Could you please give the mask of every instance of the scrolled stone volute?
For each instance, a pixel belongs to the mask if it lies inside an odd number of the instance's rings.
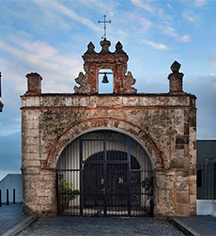
[[[123,92],[126,94],[135,94],[137,91],[137,89],[133,88],[132,85],[134,85],[136,81],[136,79],[134,79],[131,72],[129,70],[127,74],[128,75],[125,75],[123,83]]]
[[[78,77],[74,80],[79,84],[81,85],[79,87],[75,86],[74,85],[74,90],[76,94],[89,94],[90,87],[87,79],[86,75],[85,75],[81,72],[80,72]]]

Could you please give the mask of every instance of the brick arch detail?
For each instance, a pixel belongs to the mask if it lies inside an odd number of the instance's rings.
[[[52,147],[51,147],[46,161],[41,162],[41,167],[54,169],[56,168],[58,159],[63,149],[69,144],[71,140],[75,138],[79,135],[86,131],[91,130],[95,128],[108,128],[113,129],[129,133],[140,141],[143,145],[152,160],[153,164],[153,168],[164,168],[164,163],[165,157],[162,151],[160,151],[156,144],[146,132],[137,126],[122,120],[110,118],[97,118],[95,119],[89,119],[79,123],[75,125],[68,130],[62,135],[60,137],[57,141],[53,143]]]

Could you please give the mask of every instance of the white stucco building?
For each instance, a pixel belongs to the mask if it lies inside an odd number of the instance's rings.
[[[13,199],[14,188],[15,190],[15,202],[23,202],[23,198],[22,187],[23,189],[22,180],[22,174],[9,174],[3,178],[0,182],[1,198],[2,203],[6,203],[7,199],[7,188],[9,191],[9,202],[12,203],[13,203],[14,197]]]

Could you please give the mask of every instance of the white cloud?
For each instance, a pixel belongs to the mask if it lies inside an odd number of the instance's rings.
[[[47,43],[46,42],[42,42],[38,40],[34,42],[29,41],[25,40],[15,37],[12,38],[12,39],[15,44],[29,52],[39,56],[40,58],[51,62],[56,63],[59,65],[65,66],[68,67],[81,65],[80,64],[78,60],[74,60],[70,58],[64,56],[60,56],[58,50]],[[35,60],[36,62],[36,58],[35,56]],[[34,61],[33,57],[32,58]]]
[[[97,0],[77,0],[77,2],[81,3],[85,6],[87,6],[91,8],[95,9],[95,6],[97,6],[97,9],[101,12],[106,12],[106,14],[111,16],[113,15],[115,10],[115,6],[120,5],[118,2],[119,1],[109,1],[109,3],[107,2],[103,3],[105,2],[102,0],[103,1]]]
[[[43,0],[45,1],[31,0],[36,4],[42,5],[42,6],[51,8],[58,12],[59,12],[65,16],[69,17],[69,18],[86,26],[90,28],[96,32],[101,32],[101,27],[100,27],[92,22],[90,19],[83,17],[79,15],[74,11],[61,4],[54,1],[49,1]]]
[[[155,9],[152,7],[147,3],[141,0],[131,0],[132,3],[138,7],[142,8],[152,14],[155,13]]]
[[[147,19],[143,17],[140,19],[140,23],[142,26],[142,31],[147,32],[150,28],[151,26],[152,28],[152,22]]]
[[[54,91],[63,92],[73,92],[72,88],[74,84],[74,80],[82,69],[81,61],[72,59],[61,55],[60,56],[57,50],[46,43],[38,41],[35,43],[31,43],[28,41],[26,41],[26,45],[24,40],[20,40],[18,44],[19,44],[20,48],[15,47],[1,40],[0,41],[0,50],[4,51],[11,55],[14,60],[19,62],[19,69],[22,68],[22,74],[27,73],[33,71],[33,72],[37,71],[43,77],[48,79],[43,83],[45,84],[44,89],[50,92],[56,92]],[[23,92],[25,85],[23,85],[23,79],[18,76],[14,77],[13,73],[7,77],[12,79],[16,85],[16,89]],[[65,91],[65,86],[61,85],[65,83],[66,84],[71,83],[71,88],[67,88]],[[39,50],[39,44],[43,47],[47,55],[44,55],[43,51]],[[48,85],[48,80],[53,82],[53,85],[45,86]],[[60,91],[59,88],[64,89]]]
[[[170,35],[171,36],[175,38],[180,41],[185,42],[190,42],[191,40],[189,35],[187,35],[181,36],[176,33],[174,28],[170,27],[168,27],[165,31],[164,29],[164,34]]]
[[[209,0],[195,0],[194,3],[196,7],[201,7],[208,4],[209,2]]]
[[[191,42],[190,36],[189,35],[185,35],[181,37],[180,36],[176,37],[180,40],[178,41],[187,42]]]
[[[166,45],[162,44],[155,43],[151,41],[145,40],[143,40],[144,43],[153,47],[156,49],[161,50],[169,50]]]
[[[210,61],[213,65],[214,66],[216,67],[216,55],[212,57],[211,56]]]
[[[185,10],[182,15],[183,17],[184,18],[191,23],[195,23],[200,21],[200,16],[194,13],[194,11],[190,10]]]
[[[173,7],[169,4],[167,4],[167,7],[171,9],[172,11],[173,9]]]
[[[6,123],[0,122],[0,128],[1,126],[0,132],[0,136],[6,136],[11,135],[19,131],[20,127],[20,122],[8,123]],[[8,103],[7,104],[8,106]]]
[[[70,58],[63,56],[59,55],[59,54],[58,50],[52,47],[52,46],[45,42],[38,41],[32,42],[17,38],[14,42],[15,43],[19,46],[19,50],[15,47],[0,40],[0,49],[9,53],[16,57],[32,64],[38,63],[38,62],[43,60],[52,63],[58,63],[58,65],[62,65],[68,67],[75,66],[75,67],[80,65],[80,61],[78,60],[74,60]]]
[[[54,48],[45,42],[42,42],[38,40],[34,42],[29,41],[21,39],[22,38],[12,37],[13,42],[17,45],[23,49],[24,49],[29,52],[36,54],[42,58],[44,59],[48,59],[54,57],[58,52],[58,50]]]

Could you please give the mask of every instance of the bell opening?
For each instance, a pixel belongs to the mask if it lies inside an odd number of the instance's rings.
[[[106,68],[104,69],[100,69],[98,72],[98,93],[101,94],[109,94],[113,93],[113,73],[112,69]]]

